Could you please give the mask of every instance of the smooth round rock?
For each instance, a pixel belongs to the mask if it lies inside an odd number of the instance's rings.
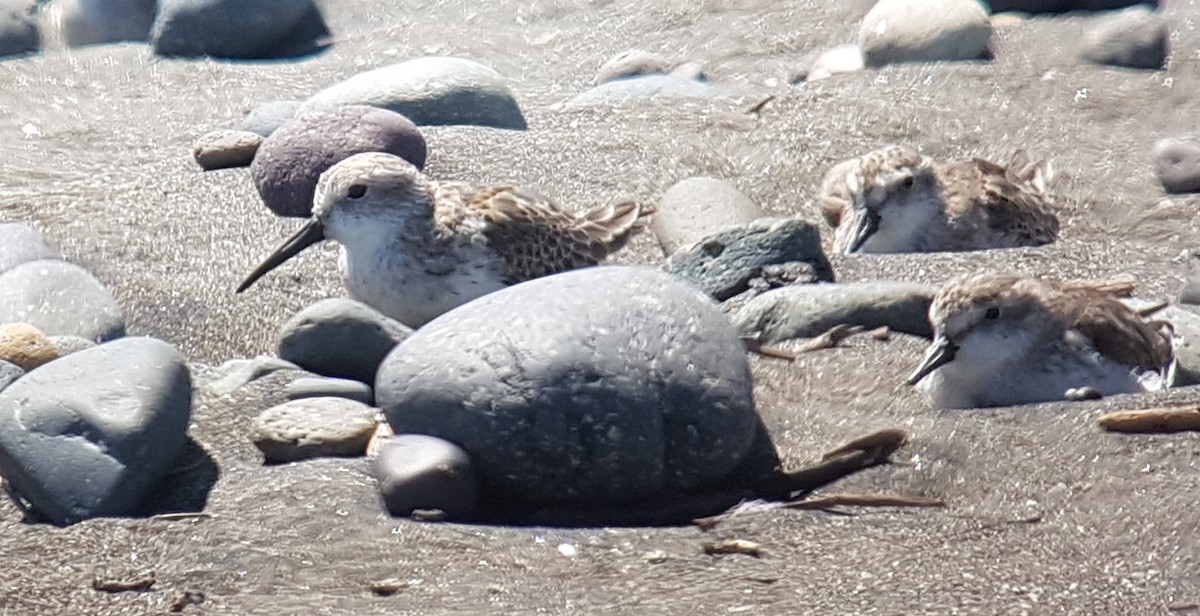
[[[1165,64],[1168,52],[1169,29],[1165,19],[1161,13],[1143,5],[1123,10],[1101,18],[1084,34],[1079,55],[1085,60],[1098,64],[1141,69],[1161,69]]]
[[[25,374],[25,371],[18,366],[6,361],[0,360],[0,391],[2,391],[12,383]]]
[[[331,166],[352,155],[365,152],[387,152],[401,157],[419,168],[423,168],[427,153],[425,139],[415,124],[407,118],[392,111],[365,106],[350,106],[327,112],[305,113],[283,126],[263,141],[251,165],[251,175],[260,196],[269,209],[281,216],[308,217],[311,212],[315,188],[321,174]]]
[[[51,0],[41,9],[46,18],[43,27],[49,37],[68,47],[75,47],[124,41],[146,41],[156,14],[158,0]]]
[[[596,85],[612,81],[639,76],[668,73],[672,67],[669,62],[663,55],[638,49],[630,49],[619,53],[604,63],[599,69],[595,79]]]
[[[1028,13],[1059,13],[1075,11],[1103,11],[1141,4],[1156,5],[1155,1],[1149,0],[986,0],[984,4],[990,6],[992,13],[1010,11]]]
[[[281,327],[278,337],[278,356],[309,371],[325,376],[352,379],[369,385],[374,383],[377,369],[387,354],[412,333],[411,329],[365,304],[346,298],[331,298],[314,303],[296,313]]]
[[[303,103],[301,111],[327,110],[345,105],[368,105],[394,111],[403,115],[419,125],[474,125],[506,129],[523,130],[527,128],[526,121],[504,78],[492,68],[468,59],[452,57],[429,56],[405,61],[360,73],[320,91]]]
[[[256,380],[278,371],[285,370],[292,370],[301,371],[301,367],[282,359],[266,355],[248,359],[234,359],[225,362],[216,369],[216,375],[207,386],[209,390],[218,395],[228,395]]]
[[[669,188],[660,199],[656,213],[651,222],[651,228],[657,238],[664,255],[668,256],[683,246],[695,243],[719,231],[747,224],[767,215],[762,209],[731,184],[723,180],[706,177],[693,177],[678,182]]]
[[[96,343],[90,340],[76,336],[66,335],[49,336],[49,341],[57,348],[60,355],[64,356],[94,347]]]
[[[377,423],[375,409],[359,402],[338,397],[324,397],[293,400],[265,410],[253,420],[252,439],[269,463],[289,462],[317,457],[363,455]]]
[[[273,101],[261,104],[253,109],[243,118],[242,129],[266,137],[270,136],[279,128],[293,119],[302,103],[301,101],[286,101]]]
[[[386,508],[392,516],[408,517],[416,510],[441,510],[450,519],[461,518],[474,510],[477,499],[477,485],[470,458],[464,450],[446,440],[424,435],[404,434],[390,438],[384,443],[374,461],[374,471],[379,483],[380,494]]]
[[[376,399],[396,433],[430,434],[457,444],[470,454],[483,495],[508,502],[553,503],[582,506],[642,501],[705,488],[728,479],[750,452],[759,422],[753,405],[752,380],[741,341],[715,303],[683,281],[652,267],[598,266],[550,276],[512,286],[456,308],[425,325],[392,351],[380,367],[376,381]]]
[[[0,360],[11,363],[26,371],[31,370],[58,358],[60,354],[58,348],[39,330],[34,326],[23,323],[0,324]]]
[[[263,140],[263,136],[252,132],[227,129],[209,132],[197,139],[193,146],[193,157],[205,171],[249,166]]]
[[[1156,175],[1167,193],[1187,193],[1200,192],[1200,137],[1193,136],[1188,138],[1169,138],[1161,140],[1155,145],[1153,153]]]
[[[311,54],[323,48],[323,41],[330,33],[317,5],[311,0],[159,0],[159,9],[150,34],[150,40],[156,55],[171,57],[210,57],[238,59],[266,59],[289,58]]]
[[[724,301],[749,289],[752,280],[763,277],[765,267],[796,263],[808,264],[809,277],[794,282],[833,281],[832,267],[822,249],[819,229],[806,221],[795,218],[780,219],[764,218],[747,224],[717,232],[693,244],[681,248],[671,255],[666,266],[667,271],[691,283],[718,301]]]
[[[894,331],[931,338],[932,330],[928,320],[928,311],[937,287],[907,282],[871,281],[858,283],[803,285],[772,290],[750,300],[733,317],[734,324],[742,334],[766,343],[773,343],[796,338],[809,338],[821,335],[837,325],[857,325],[869,330],[885,326]]]
[[[629,103],[635,101],[682,101],[716,99],[731,96],[731,91],[719,85],[674,75],[657,75],[651,74],[606,82],[591,88],[575,96],[566,103],[566,107],[608,106]]]
[[[965,60],[979,59],[987,55],[992,28],[987,11],[977,0],[945,0],[934,2],[927,0],[879,0],[864,17],[860,27],[858,42],[867,66],[879,66],[896,63]]]
[[[98,342],[109,341],[125,335],[125,325],[123,311],[109,291],[87,271],[73,264],[55,260],[38,260],[21,264],[0,275],[0,322],[24,322],[33,325],[47,335],[72,335]]]
[[[184,444],[191,413],[192,388],[190,374],[182,356],[170,344],[156,339],[136,337],[122,339],[69,355],[31,371],[0,392],[0,472],[32,507],[55,523],[63,524],[98,516],[126,515],[135,512],[170,469]]]
[[[863,70],[865,66],[865,61],[862,49],[857,44],[848,43],[833,47],[820,53],[806,70],[802,72],[804,81],[815,81],[831,77],[836,74],[854,72]]]
[[[37,0],[0,0],[0,58],[38,51],[41,47],[39,29],[36,18]]]
[[[31,261],[58,258],[58,253],[46,243],[40,232],[28,225],[21,223],[0,223],[0,274],[20,264]]]
[[[370,386],[357,380],[325,377],[301,377],[292,381],[285,387],[284,394],[289,400],[322,397],[336,397],[343,398],[369,405],[373,403],[373,392]]]

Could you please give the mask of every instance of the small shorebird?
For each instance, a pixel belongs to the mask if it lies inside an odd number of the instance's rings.
[[[1006,166],[978,158],[965,161],[936,162],[908,148],[889,145],[832,167],[824,178],[819,199],[823,217],[835,230],[834,250],[843,254],[960,251],[1042,245],[1056,241],[1060,225],[1047,198],[1046,185],[1052,175],[1047,162],[1033,162],[1023,150],[1017,151]]]
[[[653,210],[635,203],[601,206],[579,214],[565,212],[550,200],[507,186],[482,187],[430,181],[413,166],[398,156],[376,152],[353,155],[324,171],[316,187],[312,218],[252,271],[236,290],[240,293],[271,270],[311,245],[328,238],[341,244],[340,270],[350,296],[411,327],[417,327],[468,301],[522,281],[596,264],[621,247],[643,227]]]
[[[1171,381],[1167,373],[1173,365],[1172,341],[1164,323],[1144,322],[1143,315],[1122,303],[1103,283],[1062,282],[986,272],[959,277],[946,284],[935,297],[928,314],[934,329],[934,340],[907,383],[918,386],[936,408],[968,408],[1015,405],[1064,399],[1068,389],[1090,387],[1103,395],[1138,392],[1165,386]]]

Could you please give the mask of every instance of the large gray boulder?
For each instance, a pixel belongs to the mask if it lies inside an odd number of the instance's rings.
[[[1100,18],[1083,37],[1080,54],[1083,59],[1098,64],[1141,69],[1161,69],[1165,65],[1169,48],[1169,30],[1166,20],[1162,14],[1144,5],[1139,5]]]
[[[126,334],[123,311],[111,294],[98,280],[85,270],[73,264],[56,260],[38,260],[22,263],[0,275],[0,323],[13,322],[29,323],[48,335],[72,335],[98,342],[112,340]]]
[[[156,13],[157,0],[50,0],[41,10],[46,20],[43,25],[44,32],[57,43],[69,47],[75,47],[124,41],[146,42]]]
[[[372,385],[379,365],[391,350],[411,334],[411,329],[363,303],[346,298],[331,298],[314,303],[297,312],[279,329],[278,356],[312,372],[325,376],[351,379]]]
[[[151,31],[150,39],[156,55],[172,57],[210,57],[239,59],[268,59],[296,57],[320,51],[329,31],[317,5],[311,0],[159,0],[159,9]]]

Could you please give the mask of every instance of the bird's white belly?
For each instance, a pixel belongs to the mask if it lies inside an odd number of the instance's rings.
[[[1043,357],[1041,361],[1015,362],[998,370],[973,370],[971,366],[958,361],[953,361],[936,370],[918,385],[934,407],[955,409],[1006,406],[1062,400],[1067,390],[1087,386],[1094,388],[1103,395],[1139,392],[1143,390],[1135,374],[1127,367],[1105,359],[1097,361],[1079,361],[1074,358],[1059,361]]]

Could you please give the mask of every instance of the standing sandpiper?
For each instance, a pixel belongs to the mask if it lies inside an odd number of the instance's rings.
[[[1078,282],[1066,283],[1007,274],[984,273],[959,277],[946,284],[935,297],[929,313],[935,339],[907,383],[918,386],[936,408],[970,408],[1014,405],[1062,400],[1069,389],[1088,387],[1103,395],[1144,391],[1155,380],[1162,386],[1171,380],[1165,376],[1173,361],[1172,341],[1160,323],[1149,323],[1101,286]]]
[[[1046,162],[1032,162],[1024,151],[1016,152],[1006,167],[983,159],[938,163],[906,147],[888,146],[834,166],[827,174],[821,187],[820,204],[824,219],[836,229],[834,247],[839,254],[959,251],[1044,245],[1056,241],[1060,225],[1047,198],[1046,185],[1052,174]]]
[[[249,274],[236,291],[244,291],[263,275],[313,244],[328,238],[341,244],[340,270],[350,296],[411,327],[418,327],[461,304],[519,282],[597,263],[622,246],[644,226],[653,209],[630,203],[598,207],[579,214],[566,213],[551,201],[508,186],[482,187],[432,181],[403,159],[383,152],[355,154],[324,171],[315,190],[313,217]]]

